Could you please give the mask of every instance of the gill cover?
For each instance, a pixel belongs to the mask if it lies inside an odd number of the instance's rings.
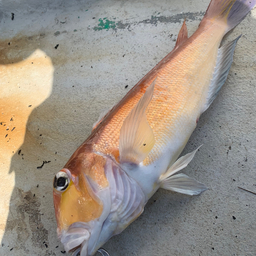
[[[55,212],[57,220],[58,226],[58,234],[61,230],[66,229],[72,224],[76,222],[88,222],[101,216],[103,208],[103,204],[102,203],[93,192],[87,180],[83,174],[76,177],[72,176],[71,172],[67,169],[63,169],[58,173],[57,173],[54,179],[54,200]]]
[[[110,159],[106,159],[104,166],[104,170],[108,183],[108,187],[102,187],[87,175],[83,173],[75,178],[67,168],[60,171],[65,173],[58,173],[54,180],[54,198],[55,208],[58,225],[58,234],[60,239],[63,244],[66,251],[74,251],[75,255],[87,256],[92,255],[109,239],[113,236],[121,232],[143,212],[146,199],[144,194],[137,182],[132,179],[115,163]],[[70,181],[67,187],[64,191],[59,191],[59,187],[63,187],[66,181]],[[63,179],[67,174],[67,179]]]

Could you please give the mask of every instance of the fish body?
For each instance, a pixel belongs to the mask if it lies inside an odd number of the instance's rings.
[[[224,35],[241,21],[256,3],[256,0],[247,1],[239,0],[212,0],[202,21],[196,32],[188,39],[186,26],[184,22],[179,34],[175,48],[140,81],[128,92],[126,96],[101,119],[96,123],[90,136],[75,152],[61,171],[56,174],[54,181],[54,202],[56,217],[58,225],[58,234],[67,251],[74,251],[74,256],[79,252],[81,256],[93,255],[109,238],[121,232],[143,212],[144,207],[148,200],[160,187],[189,195],[199,194],[206,189],[204,185],[185,175],[176,173],[187,166],[194,156],[197,150],[176,160],[185,146],[197,123],[200,116],[210,105],[225,81],[233,59],[233,54],[237,39],[219,48]]]

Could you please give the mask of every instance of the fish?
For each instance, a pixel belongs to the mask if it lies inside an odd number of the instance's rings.
[[[67,252],[73,252],[73,255],[90,256],[95,254],[111,237],[120,233],[141,215],[147,202],[156,191],[161,188],[188,195],[198,195],[207,189],[205,185],[182,173],[178,173],[187,166],[194,157],[199,148],[179,158],[189,138],[196,127],[201,114],[207,110],[216,97],[227,78],[231,65],[236,44],[240,36],[227,44],[221,45],[224,35],[239,24],[247,14],[256,5],[256,0],[212,0],[198,28],[189,38],[185,21],[180,30],[174,49],[147,74],[126,94],[122,100],[113,107],[96,122],[90,135],[77,149],[62,169],[55,175],[53,183],[53,194],[58,236]]]

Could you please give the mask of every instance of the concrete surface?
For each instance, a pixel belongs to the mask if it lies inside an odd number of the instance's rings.
[[[98,118],[100,112],[118,102],[133,85],[165,56],[173,47],[182,22],[185,17],[190,35],[195,31],[208,5],[209,0],[160,0],[120,1],[110,0],[78,1],[1,0],[0,5],[0,23],[1,27],[0,50],[0,171],[1,175],[0,196],[0,236],[1,242],[0,255],[67,255],[56,236],[56,226],[52,198],[52,181],[55,174],[65,163],[77,147],[90,133],[92,125]],[[200,145],[204,145],[185,172],[207,185],[209,189],[199,197],[190,197],[162,190],[157,192],[150,201],[141,217],[129,227],[122,234],[111,239],[104,247],[112,256],[129,255],[147,256],[194,255],[256,255],[256,195],[240,190],[238,186],[256,192],[256,103],[256,30],[256,9],[254,9],[240,25],[226,39],[231,40],[243,33],[235,52],[234,61],[227,82],[212,106],[202,117],[183,154],[191,151]]]

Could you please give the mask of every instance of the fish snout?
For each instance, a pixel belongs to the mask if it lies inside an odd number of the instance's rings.
[[[66,251],[74,251],[73,255],[75,256],[79,255],[83,256],[87,256],[88,254],[88,243],[91,235],[90,228],[89,226],[84,223],[80,223],[78,222],[73,224],[69,227],[67,231],[63,231],[60,235],[60,239]]]

